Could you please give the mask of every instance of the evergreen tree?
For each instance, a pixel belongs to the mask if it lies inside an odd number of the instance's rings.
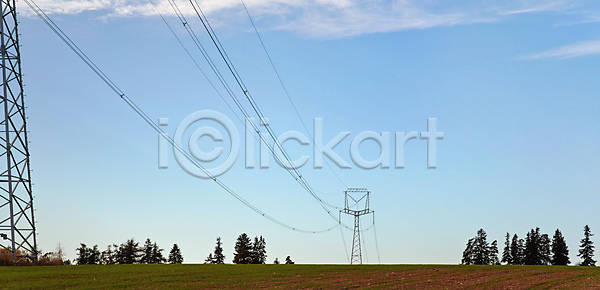
[[[101,253],[101,263],[107,265],[111,265],[116,263],[114,256],[114,251],[112,251],[111,246],[112,245],[108,245],[106,250]]]
[[[177,244],[174,244],[171,250],[169,255],[168,262],[172,264],[181,264],[183,261],[184,260],[180,249]]]
[[[519,243],[518,235],[514,234],[512,238],[510,249],[510,253],[511,259],[508,264],[511,265],[518,265],[522,264],[521,253],[522,249],[520,248]]]
[[[497,240],[494,240],[491,244],[489,248],[488,255],[488,264],[496,265],[500,265],[500,261],[498,257],[498,251]]]
[[[296,263],[292,261],[290,257],[291,256],[287,256],[285,262],[285,264],[294,264]]]
[[[207,258],[206,258],[204,263],[207,264],[214,264],[215,262],[215,261],[212,254],[211,252]]]
[[[128,240],[120,245],[117,254],[119,264],[131,264],[138,263],[143,254],[142,255],[143,249],[140,248],[139,243],[132,238]]]
[[[140,263],[144,263],[149,264],[147,263],[152,263],[153,259],[153,245],[150,239],[151,238],[147,238],[143,247],[143,254],[140,260]]]
[[[101,262],[101,254],[99,250],[97,245],[94,245],[93,248],[88,249],[88,264],[100,264]]]
[[[261,238],[255,237],[254,242],[252,246],[251,255],[252,264],[265,264],[267,255],[266,254],[266,242],[262,236],[259,237]]]
[[[518,244],[517,250],[518,256],[516,260],[518,265],[524,265],[525,257],[525,241],[522,239],[518,239]]]
[[[536,228],[536,230],[532,230],[527,234],[525,242],[524,265],[541,265],[541,255],[539,251],[540,247],[540,238],[539,228]]]
[[[252,264],[252,257],[251,253],[252,249],[252,243],[250,239],[246,233],[242,233],[242,234],[238,236],[235,246],[234,250],[235,250],[234,256],[233,263],[238,264]]]
[[[490,245],[487,241],[487,235],[483,229],[479,229],[476,236],[468,241],[468,242],[462,258],[461,263],[467,265],[486,265],[499,264],[498,253],[497,241],[495,239]]]
[[[275,258],[274,262],[272,263],[275,264],[280,264],[279,260],[277,259],[279,258]]]
[[[222,246],[221,237],[218,237],[217,240],[215,248],[213,257],[215,265],[216,264],[224,264],[225,258],[225,257],[223,254],[223,250]]]
[[[76,249],[77,253],[77,257],[74,261],[78,264],[76,265],[83,265],[88,264],[87,255],[88,253],[86,244],[82,243],[80,243],[80,247]]]
[[[165,250],[160,248],[159,248],[155,241],[152,247],[152,254],[151,263],[156,264],[166,263],[166,258],[164,257],[162,253]]]
[[[539,264],[542,265],[548,265],[550,264],[552,260],[551,253],[551,240],[550,240],[548,235],[543,233],[540,237],[539,244],[538,243],[539,248],[538,250],[540,257]]]
[[[511,253],[511,248],[510,235],[508,232],[506,233],[505,246],[503,250],[502,258],[501,262],[505,263],[508,265],[514,264],[513,263],[513,257]]]
[[[475,239],[469,239],[466,247],[464,251],[463,252],[462,261],[461,259],[461,264],[467,265],[471,265],[474,263],[473,250],[473,240]]]
[[[590,239],[593,235],[588,225],[584,226],[584,237],[581,241],[579,252],[578,256],[582,259],[581,266],[595,266],[596,261],[592,259],[594,255],[594,250],[593,241]]]
[[[78,265],[95,264],[100,264],[101,260],[101,255],[98,249],[98,246],[96,245],[92,248],[88,248],[85,243],[80,243],[80,247],[76,249],[77,251],[77,256],[76,260],[75,260]]]
[[[570,263],[569,256],[569,252],[568,247],[564,238],[560,230],[556,229],[554,236],[553,236],[551,248],[552,248],[552,256],[551,265],[567,265]]]
[[[528,265],[546,265],[550,264],[552,260],[551,251],[551,241],[548,235],[540,233],[540,230],[537,226],[536,229],[531,229],[531,231],[527,233],[527,236],[525,242],[524,251],[523,264]]]
[[[112,246],[113,251],[112,252],[112,259],[114,264],[123,264],[124,262],[123,257],[121,254],[121,246],[114,244]]]
[[[491,263],[490,254],[490,246],[487,240],[487,234],[483,229],[479,229],[477,234],[473,241],[473,264],[478,265],[487,265]]]

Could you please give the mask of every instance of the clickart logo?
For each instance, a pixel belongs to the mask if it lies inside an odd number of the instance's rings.
[[[354,167],[362,169],[391,168],[393,155],[393,166],[398,169],[404,168],[405,154],[404,150],[406,143],[412,139],[421,139],[426,141],[427,151],[427,168],[433,169],[437,167],[437,141],[444,138],[444,133],[437,131],[437,118],[427,118],[427,132],[386,132],[363,131],[350,138],[353,132],[340,132],[332,139],[324,140],[323,136],[324,120],[316,117],[313,121],[313,135],[309,137],[297,131],[287,131],[275,136],[267,118],[255,122],[251,117],[245,120],[242,140],[240,132],[232,120],[220,112],[209,110],[202,110],[189,115],[178,125],[172,138],[174,146],[170,145],[168,133],[161,133],[158,138],[158,168],[165,169],[169,167],[169,153],[171,149],[179,166],[189,174],[204,179],[209,179],[222,175],[232,168],[239,157],[243,141],[245,157],[245,169],[253,169],[257,167],[256,153],[259,152],[258,168],[269,169],[272,158],[280,166],[287,169],[298,169],[307,165],[312,158],[312,168],[321,169],[326,159],[340,168],[349,169]],[[374,141],[378,147],[379,155],[374,160],[367,160],[361,155],[360,146],[366,140]],[[344,141],[352,139],[346,152],[350,153],[351,164],[333,150]],[[304,148],[302,156],[289,156],[285,146],[293,141]],[[169,126],[169,118],[160,118],[158,125],[164,128]]]

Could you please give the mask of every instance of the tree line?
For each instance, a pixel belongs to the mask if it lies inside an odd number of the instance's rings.
[[[163,250],[155,242],[153,243],[149,237],[141,247],[134,239],[130,239],[119,245],[108,245],[106,250],[100,252],[97,245],[90,247],[83,243],[80,243],[80,247],[76,249],[77,253],[77,257],[74,262],[79,265],[98,264],[110,265],[113,264],[135,264],[139,263],[150,264],[160,264],[164,263],[179,264],[183,263],[183,257],[180,249],[178,245],[174,244],[169,254],[168,258],[163,256]]]
[[[246,233],[242,233],[238,237],[235,244],[233,258],[232,262],[235,264],[265,264],[267,256],[266,251],[266,240],[261,236],[257,236],[252,240]],[[223,251],[221,239],[222,238],[218,237],[214,251],[205,259],[205,264],[224,264],[225,258]],[[289,255],[286,258],[285,264],[294,264]],[[280,264],[279,260],[275,257],[274,264]]]
[[[501,261],[498,257],[498,249],[496,240],[488,244],[486,232],[482,229],[478,230],[476,236],[468,240],[466,248],[463,252],[461,264],[470,265],[499,265],[503,263],[507,265],[567,265],[571,263],[569,256],[569,251],[566,240],[559,229],[556,230],[551,240],[548,234],[541,233],[539,228],[537,227],[527,233],[525,239],[520,238],[515,234],[511,237],[510,233],[506,233],[504,247]],[[580,243],[579,256],[582,261],[577,265],[586,266],[595,266],[593,241],[590,239],[593,235],[588,225],[584,226],[584,236]]]
[[[100,251],[97,245],[90,247],[83,243],[76,249],[77,258],[73,261],[78,265],[99,264],[109,265],[114,264],[160,264],[164,263],[177,264],[181,264],[184,259],[178,244],[174,244],[167,258],[163,255],[164,249],[160,248],[157,243],[148,238],[142,246],[132,238],[118,245],[116,244],[108,245],[105,251]],[[232,262],[236,264],[265,264],[267,256],[266,251],[266,241],[262,236],[256,237],[252,240],[246,233],[242,233],[238,237],[235,244],[233,258]],[[215,249],[205,260],[205,264],[224,264],[226,259],[222,245],[221,237],[217,237]],[[284,264],[295,264],[288,255]],[[276,258],[273,264],[280,264],[279,260]]]

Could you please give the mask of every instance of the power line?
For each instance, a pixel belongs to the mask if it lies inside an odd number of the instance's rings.
[[[215,74],[222,85],[235,104],[242,113],[246,119],[250,119],[249,115],[238,99],[235,94],[222,75],[195,33],[192,28],[188,23],[184,15],[177,5],[175,1],[167,0],[188,33],[192,39],[195,45],[209,65],[211,69]],[[216,92],[232,111],[233,110],[227,101],[223,97],[219,90],[214,85],[199,65],[180,39],[160,12],[152,0],[150,1],[161,18],[192,60],[197,67],[208,81]],[[265,141],[265,145],[267,142],[260,135],[260,131],[253,122],[249,122],[258,136],[253,136],[257,141],[261,142],[261,140]],[[271,146],[267,146],[273,154],[275,159],[279,162],[281,162]],[[234,114],[243,125],[246,125],[244,123],[234,111]]]
[[[377,254],[377,256],[379,264],[381,264],[380,254],[378,245],[378,241],[376,231],[375,223],[373,220],[373,225],[375,241],[376,248]],[[373,218],[374,220],[374,217]]]
[[[241,104],[239,100],[217,67],[204,47],[181,11],[175,1],[169,0],[168,1],[170,5],[192,39],[196,46],[201,52],[203,56],[223,86],[238,108],[247,119],[250,119],[250,117],[245,109]],[[275,151],[274,146],[269,145],[267,141],[263,137],[259,130],[253,122],[249,122],[259,137],[267,146],[272,153],[276,161],[283,165],[283,163]],[[306,186],[295,176],[293,172],[286,168],[287,171],[304,187]],[[259,116],[262,121],[265,116]],[[315,197],[321,202],[322,202],[321,198]],[[288,157],[287,161],[291,163]],[[228,56],[225,58],[229,59]]]
[[[251,15],[244,1],[240,0],[250,21],[262,47],[284,91],[297,116],[300,120],[305,130],[308,134],[314,145],[314,138],[303,120],[298,110],[289,93],[289,92],[282,79],[279,72],[276,67],[273,60],[268,51]],[[346,188],[349,188],[336,173],[333,169],[328,160],[324,159],[326,164],[330,170],[341,184]]]
[[[265,120],[265,118],[234,66],[201,8],[198,3],[190,0],[190,3],[194,9],[203,26],[209,35],[213,43],[217,49],[221,57],[248,101],[260,120]],[[272,129],[269,124],[265,124],[265,128],[272,139],[274,143],[273,148],[268,146],[273,153],[274,157],[279,163],[283,165],[283,163],[275,152],[275,145],[291,167],[283,166],[294,178],[298,183],[318,201],[321,206],[328,214],[331,217],[343,226],[349,229],[349,227],[341,223],[327,207],[325,203],[314,191],[298,170],[293,164],[289,156],[283,147],[277,139]],[[202,51],[203,55],[221,82],[235,102],[238,107],[248,119],[247,113],[239,103],[239,101],[226,82],[210,57],[206,52],[195,34],[192,30],[187,21],[173,0],[169,0],[170,5],[175,11],[181,22],[186,28],[196,44],[198,48]],[[267,144],[266,140],[263,139],[262,134],[258,134],[261,139]],[[252,124],[256,132],[259,133],[259,130]]]
[[[170,144],[196,166],[227,192],[245,205],[260,215],[281,226],[295,231],[307,233],[322,233],[330,231],[340,225],[338,224],[323,230],[306,230],[291,226],[267,214],[243,198],[219,179],[213,175],[205,168],[192,156],[187,152],[160,128],[157,124],[153,122],[147,114],[140,108],[91,60],[56,24],[33,0],[24,0],[25,2],[42,21],[89,67],[99,77],[131,108],[149,125],[157,132],[164,136]]]
[[[166,25],[173,35],[197,68],[215,91],[231,111],[242,124],[245,122],[240,118],[236,112],[226,100],[210,79],[203,70],[187,48],[166,20],[153,1],[149,0],[155,10]]]
[[[341,227],[340,226],[340,231],[344,247],[344,251],[346,255],[346,257],[349,263],[351,262],[350,259],[348,252],[348,251],[345,239],[343,232],[343,228]]]
[[[264,116],[255,101],[232,62],[201,8],[197,0],[189,0],[197,15],[224,62],[253,109],[260,119],[263,120]],[[243,0],[241,1],[262,46],[277,76],[279,81],[283,88],[298,117],[303,125],[308,134],[312,137],[306,125],[302,119],[285,86],[280,75],[275,66],[273,61]],[[316,194],[305,179],[303,179],[299,171],[292,166],[292,169],[297,176],[296,180],[318,201],[331,217],[335,219],[342,225],[341,218],[337,218],[326,208],[324,203]],[[264,124],[274,143],[282,153],[287,161],[292,165],[289,155],[285,151],[277,139],[269,124]],[[357,217],[355,215],[355,227],[354,232],[355,240],[358,236],[358,245],[353,244],[353,255],[351,263],[355,260],[355,246],[358,246],[358,254],[360,257],[360,233],[369,230],[370,227],[362,231],[358,228],[360,227]],[[341,183],[345,185],[341,179],[335,173],[328,162],[327,165]],[[346,204],[344,210],[348,211],[348,202],[346,193]],[[369,212],[368,207],[368,191],[366,197],[367,212]],[[379,260],[379,250],[376,240],[376,246]],[[364,214],[362,211],[352,211],[357,213]],[[357,206],[361,199],[355,201]],[[368,263],[368,257],[365,250],[365,255]],[[375,226],[374,216],[372,226]],[[342,231],[342,239],[343,237],[343,229]],[[364,235],[363,237],[363,245],[364,243]],[[362,259],[359,259],[362,264]]]

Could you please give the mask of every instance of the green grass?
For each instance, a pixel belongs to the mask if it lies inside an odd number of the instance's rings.
[[[254,288],[263,287],[298,288],[319,288],[374,287],[442,288],[521,286],[526,287],[581,287],[600,286],[600,268],[594,267],[520,266],[467,266],[445,265],[362,265],[358,266],[342,265],[109,265],[87,265],[82,266],[8,267],[0,267],[0,288],[87,288],[132,287],[136,288],[193,287],[223,288],[228,287]]]

